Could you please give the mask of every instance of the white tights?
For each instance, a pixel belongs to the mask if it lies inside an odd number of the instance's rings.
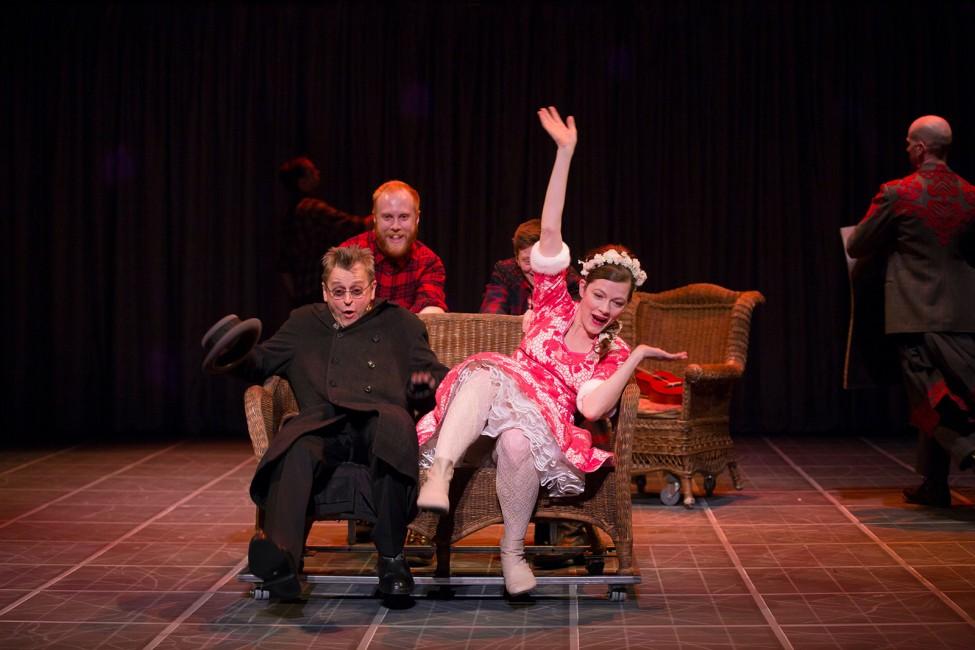
[[[534,465],[529,440],[521,429],[507,429],[499,436],[496,446],[497,456],[496,489],[504,522],[504,531],[501,544],[503,548],[512,545],[518,545],[522,547],[539,492],[539,477]]]
[[[504,521],[504,536],[502,542],[523,543],[539,491],[539,476],[534,464],[529,441],[522,429],[512,428],[501,432],[496,444],[497,459],[496,487]],[[480,436],[485,426],[489,412],[497,393],[497,387],[493,384],[490,371],[486,369],[476,369],[464,382],[455,395],[442,422],[435,451],[435,458],[443,458],[456,464],[470,445]]]

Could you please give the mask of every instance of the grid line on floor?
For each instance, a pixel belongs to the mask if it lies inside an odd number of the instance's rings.
[[[48,501],[34,508],[12,518],[0,524],[0,530],[5,528],[32,515],[45,509],[50,506],[65,500],[106,481],[113,477],[130,470],[131,469],[181,445],[183,443],[177,443],[157,451],[86,484]]]
[[[80,447],[80,444],[64,448],[14,466],[0,472],[0,477],[20,471],[34,465],[48,460],[63,454],[68,453]]]
[[[163,630],[144,647],[144,650],[152,650],[157,647],[179,627],[184,622],[212,598],[214,594],[218,593],[221,588],[237,576],[247,563],[246,557],[217,581],[192,604],[181,613]]]
[[[115,540],[106,544],[100,549],[83,560],[70,569],[50,579],[40,586],[0,610],[0,618],[41,592],[82,568],[88,565],[94,560],[103,555],[122,542],[133,536],[187,501],[204,492],[207,488],[225,478],[253,460],[248,458],[221,475],[195,490],[175,503],[164,509]]]
[[[878,546],[961,618],[968,625],[975,628],[975,620],[957,603],[907,562],[893,549],[864,524],[845,506],[823,488],[821,484],[795,463],[796,462],[765,436],[764,442],[774,451],[778,454],[801,476],[816,489]]]
[[[785,650],[792,650],[793,646],[762,595],[759,591],[746,570],[734,548],[714,514],[706,498],[700,499],[707,517],[719,538],[724,549],[733,563],[735,568],[769,626]]]

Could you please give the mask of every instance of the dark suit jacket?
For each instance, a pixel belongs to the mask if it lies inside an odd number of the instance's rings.
[[[372,444],[370,452],[401,473],[416,480],[418,476],[418,446],[413,415],[414,408],[424,412],[433,407],[432,393],[420,399],[409,391],[411,372],[430,371],[440,382],[447,371],[430,349],[425,324],[407,310],[384,300],[378,300],[373,308],[350,326],[339,330],[326,305],[319,303],[301,307],[293,311],[285,324],[269,339],[254,349],[237,373],[252,381],[259,382],[274,374],[288,378],[300,408],[299,414],[284,423],[259,464],[251,485],[251,497],[261,506],[266,496],[271,467],[299,437],[310,432],[335,433],[352,421],[363,427]]]
[[[975,266],[972,253],[975,234],[975,188],[942,163],[926,163],[914,174],[882,185],[865,216],[847,243],[847,249],[851,257],[857,258],[874,255],[887,255],[885,289],[885,329],[888,334],[919,332],[975,332]]]

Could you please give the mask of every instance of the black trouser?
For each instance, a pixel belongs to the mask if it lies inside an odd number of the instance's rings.
[[[946,484],[952,464],[960,469],[966,469],[975,451],[975,434],[963,434],[969,428],[966,417],[950,400],[946,399],[939,404],[938,410],[941,415],[941,421],[930,435],[920,432],[917,453],[916,471],[930,481]]]
[[[975,336],[967,333],[920,333],[898,335],[897,340],[903,377],[912,413],[912,421],[919,429],[916,470],[929,481],[946,484],[952,464],[961,469],[967,468],[975,448],[972,413],[975,409],[973,394],[975,375]]]
[[[281,458],[276,461],[271,474],[265,508],[264,531],[271,540],[291,553],[297,564],[301,563],[306,539],[306,518],[314,516],[314,497],[330,473],[324,461],[329,441],[320,435],[308,434],[298,439]],[[370,458],[369,464],[372,481],[372,495],[377,517],[373,537],[378,553],[392,558],[402,552],[408,525],[415,514],[416,484],[412,479],[397,472],[379,458]]]

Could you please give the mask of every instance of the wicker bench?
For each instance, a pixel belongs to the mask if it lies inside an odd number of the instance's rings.
[[[630,485],[631,442],[639,395],[636,385],[631,383],[625,390],[613,421],[601,423],[609,432],[610,447],[615,455],[615,465],[588,475],[586,491],[577,497],[552,499],[545,496],[539,498],[535,516],[541,518],[576,520],[601,528],[612,538],[617,566],[614,576],[637,576],[632,555],[632,523]],[[501,523],[502,517],[495,489],[495,471],[493,467],[459,467],[451,484],[452,513],[442,517],[422,512],[410,526],[413,531],[434,540],[438,558],[436,576],[447,577],[450,573],[450,547],[461,539],[490,525]],[[490,351],[511,354],[522,339],[521,317],[487,314],[448,313],[421,315],[429,332],[431,347],[443,364],[451,366],[477,352]],[[279,428],[283,417],[298,408],[287,380],[272,376],[263,386],[250,386],[245,393],[245,412],[255,454],[260,458],[267,449],[268,441]],[[616,597],[625,595],[617,591]]]

